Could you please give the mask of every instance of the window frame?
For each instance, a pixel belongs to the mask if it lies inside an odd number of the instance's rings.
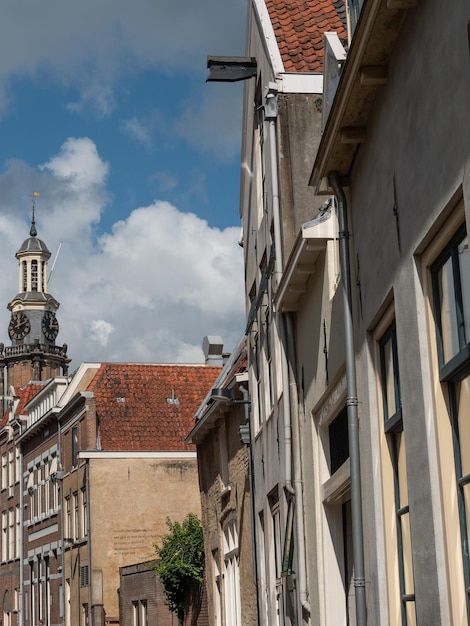
[[[402,443],[406,445],[406,440],[403,425],[403,417],[401,395],[396,319],[393,317],[377,340],[380,382],[380,392],[382,404],[384,433],[387,440],[390,454],[390,459],[393,476],[394,508],[396,527],[396,552],[398,572],[398,585],[400,596],[400,612],[402,626],[408,626],[408,603],[414,603],[414,608],[416,612],[416,602],[414,582],[413,578],[413,593],[407,593],[407,585],[405,561],[406,559],[403,524],[406,516],[408,516],[408,526],[410,511],[409,502],[403,506],[401,500],[402,489],[399,465],[399,448]],[[390,346],[391,353],[392,375],[395,413],[389,415],[390,398],[388,397],[389,363],[387,359],[386,350],[386,345]],[[414,570],[412,548],[410,551],[410,565],[412,574]],[[405,482],[407,482],[407,470],[405,461]]]
[[[451,380],[462,379],[470,373],[470,329],[468,329],[469,338],[467,340],[463,310],[463,301],[460,268],[458,261],[458,246],[468,235],[465,222],[458,229],[431,266],[431,282],[433,306],[435,321],[440,380],[445,383]],[[453,281],[457,319],[457,334],[459,342],[459,352],[445,362],[444,347],[442,317],[440,313],[441,309],[441,302],[439,286],[439,273],[449,259],[452,259]]]
[[[462,458],[462,449],[460,437],[459,410],[457,399],[457,388],[466,378],[470,377],[470,329],[465,326],[464,302],[462,290],[462,280],[458,247],[463,241],[469,237],[465,221],[457,229],[435,260],[430,265],[432,303],[434,315],[439,373],[439,380],[447,387],[443,394],[448,398],[449,406],[449,415],[452,432],[452,442],[454,457],[454,467],[456,484],[461,550],[467,613],[467,620],[470,625],[470,556],[468,552],[470,517],[467,515],[464,489],[470,482],[470,474],[463,475]],[[458,346],[459,350],[446,361],[445,356],[441,308],[442,304],[439,279],[441,270],[450,259],[452,263],[453,288]]]

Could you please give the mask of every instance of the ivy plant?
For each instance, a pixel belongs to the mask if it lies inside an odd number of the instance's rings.
[[[199,588],[203,580],[204,560],[203,532],[201,523],[195,513],[189,513],[182,523],[174,522],[167,518],[166,523],[169,533],[161,537],[161,544],[154,545],[157,556],[155,568],[162,582],[167,605],[172,612],[176,613],[179,625],[183,624],[185,608],[193,592]]]

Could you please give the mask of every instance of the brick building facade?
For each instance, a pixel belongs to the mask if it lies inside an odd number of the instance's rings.
[[[235,626],[253,626],[258,623],[256,606],[257,584],[252,537],[252,513],[250,491],[250,439],[247,419],[249,404],[243,385],[246,381],[246,343],[244,339],[231,356],[213,387],[196,414],[196,424],[186,439],[197,445],[202,519],[204,534],[209,624],[213,626],[220,624]]]

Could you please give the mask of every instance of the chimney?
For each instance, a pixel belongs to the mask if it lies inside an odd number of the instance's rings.
[[[203,340],[203,346],[202,346],[205,358],[205,365],[210,366],[223,366],[223,342],[221,336],[206,336]]]

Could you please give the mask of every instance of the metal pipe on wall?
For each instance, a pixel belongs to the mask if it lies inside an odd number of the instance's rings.
[[[347,203],[338,172],[329,172],[329,182],[335,194],[338,211],[339,233],[339,246],[344,314],[345,346],[347,395],[346,401],[348,422],[351,492],[352,539],[354,573],[354,581],[356,604],[356,620],[357,626],[366,626],[365,576],[364,565],[362,498],[360,463],[359,428],[354,336],[352,306],[351,273],[349,250],[349,236],[347,214]]]

